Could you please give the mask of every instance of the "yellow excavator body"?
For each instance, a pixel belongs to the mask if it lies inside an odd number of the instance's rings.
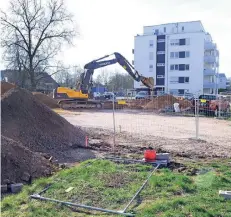
[[[65,87],[58,87],[54,90],[53,97],[53,98],[58,99],[77,99],[88,100],[89,97],[88,94],[84,94],[80,91],[82,90],[77,90]]]

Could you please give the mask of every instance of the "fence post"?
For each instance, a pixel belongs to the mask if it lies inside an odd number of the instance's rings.
[[[198,141],[199,137],[199,99],[197,98],[195,98],[195,118],[196,132],[196,138]]]
[[[113,94],[113,129],[114,127],[113,136],[113,154],[115,150],[115,138],[116,134],[115,123],[115,97]]]
[[[218,95],[218,116],[219,120],[221,116],[221,97],[222,96]]]

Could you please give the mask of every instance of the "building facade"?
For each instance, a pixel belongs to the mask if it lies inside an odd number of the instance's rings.
[[[183,95],[187,93],[199,94],[204,93],[215,94],[218,88],[217,82],[217,78],[219,63],[219,53],[216,44],[214,43],[210,34],[205,31],[201,21],[194,21],[190,22],[173,23],[150,26],[143,26],[143,34],[135,36],[135,40],[133,52],[134,56],[134,65],[137,71],[141,74],[148,77],[153,77],[155,82],[155,90],[176,95]],[[139,89],[144,89],[145,87],[139,82],[134,82],[134,88]]]
[[[218,88],[221,89],[225,89],[229,88],[229,81],[224,73],[219,73],[218,76]]]

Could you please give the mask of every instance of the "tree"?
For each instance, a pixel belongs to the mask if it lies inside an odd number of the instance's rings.
[[[11,0],[9,11],[5,12],[1,11],[1,15],[0,19],[1,23],[1,46],[5,49],[4,56],[12,57],[12,59],[8,59],[10,63],[16,60],[14,59],[18,59],[23,68],[27,73],[31,83],[31,88],[32,90],[36,88],[36,79],[40,76],[37,76],[48,69],[54,58],[60,51],[64,42],[71,44],[74,37],[77,33],[73,24],[72,16],[66,9],[63,0],[51,0],[47,1],[35,0]],[[12,50],[17,49],[18,53],[14,55]]]
[[[62,70],[59,70],[56,74],[55,72],[54,77],[57,82],[61,86],[74,88],[79,89],[80,78],[81,72],[82,74],[84,70],[79,66],[67,67],[64,67],[63,65]]]
[[[134,82],[133,78],[129,75],[128,74],[124,74],[117,72],[115,72],[115,74],[109,77],[108,85],[108,89],[111,91],[124,91],[125,89],[129,89],[133,88],[133,84]]]

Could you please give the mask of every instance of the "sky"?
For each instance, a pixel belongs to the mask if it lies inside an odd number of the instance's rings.
[[[78,26],[78,30],[80,34],[74,41],[75,47],[65,47],[63,51],[58,58],[64,61],[65,64],[74,65],[79,65],[84,66],[84,64],[95,59],[114,52],[119,52],[130,61],[134,60],[133,59],[132,49],[134,48],[134,36],[137,34],[142,34],[143,26],[154,25],[165,23],[179,22],[201,20],[206,31],[210,33],[220,52],[220,72],[225,73],[227,77],[231,77],[230,57],[231,45],[231,4],[230,0],[154,0],[64,0],[69,11],[73,14]],[[0,1],[0,8],[6,8],[8,0]],[[108,66],[112,69],[116,66]]]

